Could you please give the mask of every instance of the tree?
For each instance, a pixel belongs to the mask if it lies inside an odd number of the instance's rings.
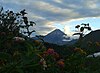
[[[91,31],[92,30],[90,26],[89,27],[89,23],[85,24],[85,23],[80,24],[82,25],[77,25],[74,27],[78,29],[78,32],[73,34],[74,35],[79,35],[79,39],[80,41],[83,37],[85,33],[85,28],[87,32],[88,31]]]
[[[0,12],[0,32],[3,32],[7,34],[9,32],[13,33],[14,36],[18,36],[20,32],[21,28],[22,29],[26,30],[25,29],[28,31],[24,31],[20,33],[23,34],[27,34],[29,38],[33,31],[34,32],[36,31],[34,30],[30,31],[29,27],[33,27],[34,23],[36,26],[36,23],[32,21],[30,21],[29,22],[28,17],[24,16],[27,14],[25,9],[19,12],[15,13],[14,12],[9,10],[5,11],[4,11],[3,7],[1,7]]]

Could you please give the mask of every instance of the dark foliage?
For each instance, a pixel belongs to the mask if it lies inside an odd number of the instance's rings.
[[[25,9],[21,11],[16,13],[12,11],[9,10],[5,11],[4,11],[3,7],[1,7],[0,12],[0,33],[4,32],[6,34],[9,32],[13,34],[14,36],[18,36],[19,34],[19,32],[26,34],[28,34],[29,37],[32,33],[33,32],[35,32],[35,30],[31,31],[30,32],[29,27],[31,27],[32,25],[32,28],[34,23],[36,26],[36,23],[32,21],[29,21],[27,17],[25,15],[27,14],[25,10]],[[23,28],[27,30],[28,31],[25,31],[21,32],[20,29],[24,29]]]

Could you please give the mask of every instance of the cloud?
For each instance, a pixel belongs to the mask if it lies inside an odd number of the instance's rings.
[[[24,4],[22,5],[28,5],[33,1],[31,0],[1,0],[2,3],[10,3],[20,5]]]
[[[54,25],[52,25],[57,23],[66,24],[66,26],[68,22],[78,19],[82,19],[90,17],[100,17],[100,7],[99,9],[100,4],[100,0],[0,0],[1,5],[3,5],[6,9],[8,8],[15,11],[20,11],[22,9],[26,9],[26,10],[28,14],[29,19],[30,19],[36,22],[38,24],[35,26],[35,30],[40,34],[46,34],[52,30],[55,29]]]

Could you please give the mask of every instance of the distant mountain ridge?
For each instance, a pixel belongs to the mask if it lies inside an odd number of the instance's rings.
[[[68,37],[65,33],[58,29],[55,29],[55,30],[48,34],[44,37],[44,41],[50,43],[60,45],[65,45],[66,44],[71,40],[70,37]],[[67,41],[64,41],[65,40]]]
[[[78,39],[73,39],[68,36],[66,35],[68,34],[66,34],[62,31],[60,29],[56,29],[46,35],[44,36],[38,35],[34,37],[31,38],[34,40],[36,40],[41,42],[45,41],[43,42],[53,44],[60,45],[71,45],[77,42]],[[42,39],[42,40],[41,41],[41,39]]]

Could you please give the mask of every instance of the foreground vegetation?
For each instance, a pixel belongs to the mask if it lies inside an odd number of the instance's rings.
[[[7,11],[5,14],[1,8],[0,15],[1,15],[0,18],[0,73],[99,73],[100,71],[99,66],[100,68],[100,62],[99,64],[100,57],[92,58],[93,57],[87,58],[87,56],[91,53],[93,53],[94,49],[96,49],[97,46],[100,46],[100,44],[99,42],[93,43],[95,42],[90,42],[89,45],[92,49],[88,50],[80,47],[79,43],[78,43],[72,46],[59,46],[51,44],[52,46],[53,47],[47,46],[43,42],[35,41],[37,40],[31,41],[29,40],[33,40],[30,37],[31,33],[35,31],[34,30],[30,32],[28,28],[34,24],[36,24],[35,23],[31,21],[31,23],[25,15],[26,14],[25,10],[23,10],[19,13],[15,13],[12,11]],[[20,19],[24,20],[23,21],[23,23],[19,21],[17,23],[16,19],[19,17],[21,17]],[[26,31],[19,33],[21,27],[21,29],[23,28],[27,30],[28,31]],[[27,37],[24,36],[23,33],[27,33]],[[23,26],[21,25],[24,24]],[[92,45],[93,44],[95,45]]]

